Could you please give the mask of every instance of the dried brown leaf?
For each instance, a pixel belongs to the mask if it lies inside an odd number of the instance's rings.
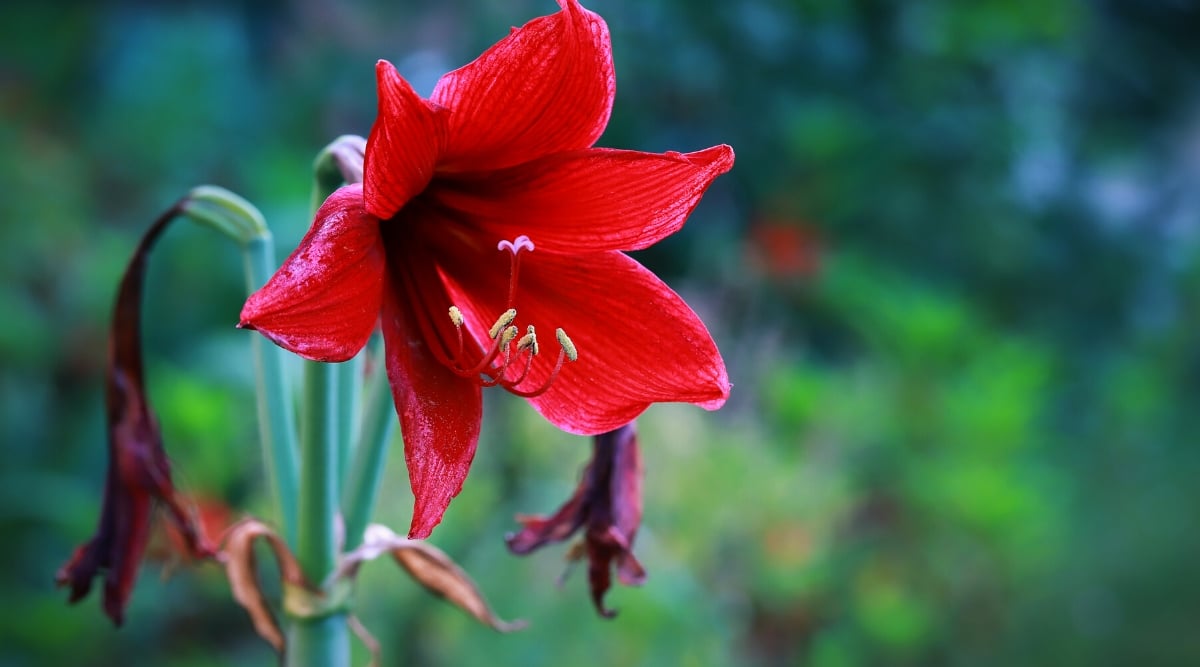
[[[257,575],[256,561],[253,548],[255,540],[264,539],[272,550],[278,563],[282,581],[312,591],[316,590],[306,580],[298,563],[284,541],[265,524],[253,519],[247,519],[230,528],[223,553],[227,576],[235,599],[248,613],[258,634],[280,652],[284,650],[285,641],[275,616],[267,602]]]
[[[368,528],[362,545],[343,559],[339,574],[352,577],[362,563],[376,558],[388,552],[414,579],[430,591],[462,609],[484,624],[500,632],[510,632],[524,628],[527,624],[523,621],[506,622],[493,612],[483,595],[468,574],[441,550],[421,540],[413,540],[399,536],[385,526],[375,524]]]

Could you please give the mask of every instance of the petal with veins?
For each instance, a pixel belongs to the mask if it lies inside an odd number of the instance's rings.
[[[298,247],[266,285],[250,297],[242,309],[240,327],[256,329],[285,349],[314,361],[346,361],[365,345],[379,317],[384,273],[384,258],[378,220],[364,210],[361,185],[342,187],[330,196],[319,210],[312,226]]]
[[[480,172],[511,166],[557,152],[590,147],[599,138],[607,124],[616,90],[609,32],[603,18],[581,7],[576,0],[560,0],[563,11],[534,19],[501,40],[468,65],[442,76],[431,96],[432,102],[450,110],[446,150],[441,163],[448,171]]]
[[[490,235],[505,239],[527,234],[539,251],[575,254],[586,251],[631,250],[643,249],[679,230],[714,179],[732,168],[734,157],[731,147],[723,145],[688,154],[670,153],[660,154],[608,149],[593,149],[556,154],[472,180],[441,179],[428,195],[447,208],[456,211]]]
[[[420,98],[389,62],[380,59],[376,66],[378,95],[378,116],[369,136],[364,161],[364,175],[363,194],[368,212],[382,220],[390,219],[413,197],[419,193],[429,184],[445,138],[446,110]]]
[[[389,290],[384,302],[382,323],[386,352],[386,366],[400,420],[406,459],[415,503],[409,537],[425,538],[440,521],[450,501],[461,489],[474,456],[479,435],[482,412],[481,388],[476,382],[460,377],[435,359],[422,336],[410,304],[402,302]]]

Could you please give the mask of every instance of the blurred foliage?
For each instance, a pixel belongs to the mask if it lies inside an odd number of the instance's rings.
[[[636,549],[651,576],[644,588],[615,590],[616,622],[595,618],[579,571],[559,589],[563,549],[513,559],[501,542],[516,512],[550,512],[570,491],[589,450],[587,440],[557,433],[520,402],[492,394],[476,467],[433,540],[471,570],[502,614],[533,622],[523,633],[498,636],[421,591],[382,562],[363,571],[358,614],[383,642],[387,664],[850,665],[1188,665],[1200,663],[1197,504],[1200,356],[1200,6],[1188,0],[909,0],[737,0],[730,2],[593,0],[613,32],[619,96],[603,146],[689,151],[724,142],[736,147],[737,167],[714,186],[684,232],[638,256],[682,291],[711,325],[735,379],[734,399],[716,415],[685,406],[652,407],[640,424],[647,468],[645,524]],[[554,10],[549,0],[333,3],[231,2],[7,2],[0,11],[0,276],[0,409],[7,440],[0,484],[4,606],[0,607],[0,665],[271,665],[272,659],[212,566],[160,578],[146,566],[124,628],[114,632],[92,599],[73,609],[52,585],[54,571],[95,527],[104,465],[101,383],[108,312],[118,276],[142,228],[191,186],[208,181],[239,191],[264,209],[285,254],[306,227],[310,162],[318,149],[340,133],[367,133],[374,114],[373,61],[390,58],[421,92],[525,19]],[[231,328],[242,298],[238,253],[205,229],[176,226],[152,259],[146,337],[149,384],[183,488],[241,511],[267,512],[255,435],[246,335]],[[391,456],[380,519],[403,528],[411,505],[401,456]]]

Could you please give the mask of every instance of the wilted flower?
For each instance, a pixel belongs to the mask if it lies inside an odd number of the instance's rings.
[[[654,402],[683,401],[714,409],[724,403],[730,386],[723,362],[705,326],[675,292],[623,251],[642,249],[678,230],[715,177],[731,169],[734,151],[723,145],[688,154],[661,154],[592,148],[608,122],[615,90],[609,33],[603,20],[571,0],[559,0],[563,10],[516,29],[472,63],[441,78],[429,100],[420,98],[388,62],[377,63],[379,111],[366,147],[363,183],[345,186],[326,199],[302,243],[267,285],[245,303],[240,326],[256,329],[285,348],[313,361],[345,361],[360,350],[381,318],[386,350],[386,365],[401,423],[415,504],[410,536],[427,537],[461,487],[475,452],[480,429],[482,387],[499,386],[524,398],[557,427],[579,434],[605,433],[628,423]],[[545,332],[553,332],[555,343],[543,354]]]
[[[214,552],[175,492],[159,428],[145,396],[140,337],[140,304],[147,256],[156,239],[178,212],[178,206],[167,212],[149,229],[131,259],[119,287],[115,304],[109,347],[106,387],[109,459],[100,523],[95,537],[77,549],[68,563],[57,572],[57,583],[71,587],[70,602],[77,602],[90,592],[94,575],[104,572],[103,610],[119,626],[149,539],[154,503],[161,503],[177,529],[183,545],[191,558],[209,558]]]
[[[588,560],[589,582],[593,601],[601,616],[612,617],[616,613],[604,607],[603,598],[611,583],[611,570],[615,567],[619,581],[625,585],[641,585],[646,573],[631,551],[642,517],[642,465],[633,423],[595,437],[593,458],[585,469],[575,494],[552,517],[517,517],[524,527],[520,532],[505,536],[508,547],[515,554],[526,554],[548,543],[565,540],[580,529],[584,530],[582,541],[583,554]]]

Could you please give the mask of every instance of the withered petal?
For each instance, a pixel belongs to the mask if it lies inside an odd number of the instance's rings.
[[[212,558],[214,551],[197,527],[174,488],[162,439],[144,389],[140,331],[142,291],[147,258],[155,242],[171,221],[181,212],[183,201],[179,201],[158,218],[147,231],[132,256],[118,288],[110,334],[106,387],[109,463],[99,525],[95,536],[77,550],[56,575],[57,583],[71,587],[70,603],[78,602],[90,592],[92,578],[103,570],[105,581],[102,601],[105,612],[119,627],[149,538],[153,502],[163,503],[184,540],[186,548],[194,559]]]

